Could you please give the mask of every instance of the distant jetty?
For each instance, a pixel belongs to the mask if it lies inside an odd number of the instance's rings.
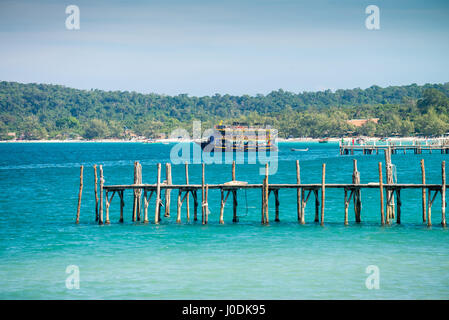
[[[383,150],[390,149],[392,154],[396,154],[401,151],[404,155],[411,150],[415,154],[422,154],[424,151],[430,154],[435,151],[439,151],[443,154],[449,154],[449,139],[433,139],[431,140],[420,140],[404,141],[400,140],[399,143],[390,142],[384,143],[376,143],[375,141],[372,143],[354,143],[354,141],[351,143],[340,142],[339,145],[340,155],[354,155],[355,152],[362,152],[364,155],[369,154],[379,154],[379,150]]]

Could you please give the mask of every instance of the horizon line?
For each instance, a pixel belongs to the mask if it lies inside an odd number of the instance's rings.
[[[110,90],[95,88],[87,89],[71,87],[66,85],[60,84],[37,82],[22,82],[16,81],[0,80],[0,83],[13,83],[25,85],[40,85],[57,86],[75,90],[84,91],[88,92],[91,91],[102,91],[106,93],[112,93],[116,92],[125,93],[135,93],[143,95],[154,95],[174,97],[178,96],[185,95],[189,97],[195,97],[199,98],[206,97],[212,97],[217,95],[221,96],[244,97],[242,96],[256,97],[260,95],[266,96],[274,92],[284,91],[285,92],[300,95],[298,94],[313,93],[331,91],[333,94],[340,90],[366,90],[373,87],[378,87],[384,89],[394,87],[404,87],[416,85],[416,86],[437,85],[443,85],[449,84],[449,81],[440,83],[436,82],[432,83],[428,82],[421,84],[414,82],[409,84],[395,85],[391,85],[383,87],[375,84],[365,88],[358,87],[352,88],[343,88],[335,89],[329,88],[324,90],[310,91],[301,91],[295,92],[279,88],[275,90],[274,89],[269,92],[265,94],[259,93],[253,95],[249,94],[244,94],[238,95],[226,93],[216,93],[212,95],[191,95],[188,93],[179,93],[176,95],[161,93],[152,92],[146,93],[136,91],[122,90]]]

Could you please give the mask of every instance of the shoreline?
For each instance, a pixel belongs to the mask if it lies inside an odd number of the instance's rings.
[[[158,139],[150,141],[148,140],[135,140],[113,139],[99,139],[97,140],[6,140],[0,141],[0,143],[147,143],[152,144],[161,143],[165,144],[170,143],[177,143],[181,142],[185,143],[190,142],[190,143],[198,141],[197,139]],[[420,141],[433,140],[448,139],[443,137],[436,138],[412,137],[387,137],[383,140],[396,141]],[[305,142],[316,143],[325,138],[292,138],[288,139],[282,138],[278,138],[277,142],[285,143],[292,142]],[[354,138],[345,137],[347,138],[343,138],[329,138],[326,140],[331,143],[339,142],[343,139],[346,141],[350,141]],[[362,138],[366,141],[378,141],[382,138],[368,137],[357,137],[356,139]]]

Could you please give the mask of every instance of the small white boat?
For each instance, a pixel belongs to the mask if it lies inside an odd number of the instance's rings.
[[[291,148],[291,151],[306,152],[310,149],[309,148],[303,149]]]

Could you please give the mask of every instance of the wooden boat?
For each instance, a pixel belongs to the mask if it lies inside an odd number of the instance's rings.
[[[263,128],[259,127],[252,127],[247,125],[237,124],[231,126],[219,124],[214,127],[214,133],[205,140],[197,143],[200,144],[202,149],[207,152],[221,151],[224,152],[248,152],[271,151],[277,151],[276,147],[277,131],[268,127]]]

